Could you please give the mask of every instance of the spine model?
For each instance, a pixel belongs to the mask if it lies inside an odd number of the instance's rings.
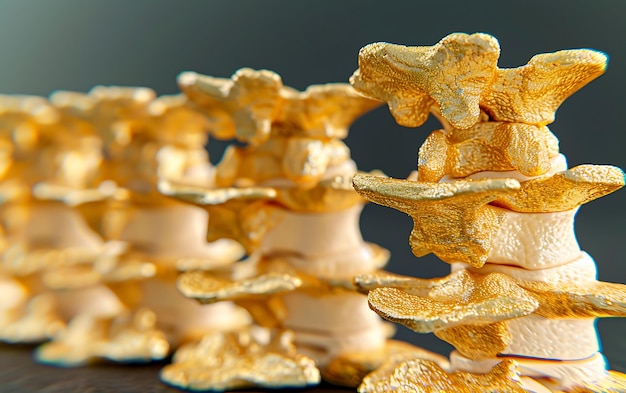
[[[206,211],[164,198],[157,190],[157,178],[176,178],[179,183],[208,184],[212,183],[212,168],[204,147],[207,137],[204,117],[189,107],[184,96],[157,96],[151,89],[97,86],[86,94],[59,91],[51,97],[51,101],[70,110],[94,128],[102,142],[105,159],[101,166],[101,182],[109,185],[116,191],[106,198],[83,205],[82,209],[94,228],[108,243],[119,244],[120,251],[108,263],[116,268],[102,275],[101,281],[115,293],[122,304],[122,310],[131,320],[130,326],[120,327],[118,323],[102,320],[86,323],[72,322],[64,334],[44,346],[37,355],[40,360],[50,363],[82,363],[93,358],[104,358],[119,361],[160,359],[182,343],[197,339],[207,331],[235,329],[248,324],[249,318],[244,311],[226,303],[213,307],[204,307],[191,303],[176,291],[175,283],[181,263],[203,265],[206,269],[233,263],[243,254],[239,244],[227,241],[210,244],[206,242]],[[148,339],[148,333],[161,337],[158,344]],[[79,350],[84,354],[81,359],[74,359]],[[91,324],[104,325],[102,329],[94,329]]]
[[[302,368],[304,377],[297,381],[286,379],[285,363],[256,371],[265,374],[255,383],[266,386],[288,386],[317,383],[319,379],[318,367],[325,379],[342,385],[357,386],[364,375],[373,370],[392,353],[410,353],[448,364],[439,356],[403,343],[387,340],[391,332],[386,324],[369,309],[364,296],[355,291],[352,280],[355,275],[377,271],[388,259],[388,251],[363,240],[357,223],[365,201],[352,189],[351,180],[357,168],[343,140],[347,135],[348,126],[359,116],[378,106],[380,102],[358,95],[347,83],[312,86],[302,92],[284,86],[278,74],[264,70],[241,69],[230,79],[215,78],[192,73],[182,73],[178,81],[186,95],[202,109],[215,125],[212,135],[220,139],[238,139],[244,146],[230,146],[216,168],[216,189],[184,187],[162,182],[161,192],[203,206],[209,211],[209,238],[233,238],[245,246],[251,258],[220,274],[199,271],[183,274],[178,283],[179,289],[187,296],[205,303],[232,300],[249,310],[258,324],[276,335],[291,330],[298,359],[314,359],[315,370],[302,360],[296,366]],[[173,385],[200,389],[213,388],[211,365],[202,355],[202,345],[189,348],[190,356],[178,358],[162,372],[162,378]]]
[[[373,202],[405,212],[415,220],[409,243],[417,257],[433,253],[453,267],[448,277],[427,280],[379,273],[359,276],[356,283],[368,293],[369,305],[381,316],[422,333],[432,332],[455,347],[448,370],[423,360],[395,359],[367,377],[359,390],[363,392],[412,391],[600,392],[626,392],[626,376],[607,370],[595,329],[596,317],[626,316],[626,285],[596,281],[596,262],[578,246],[572,222],[579,206],[623,187],[625,174],[617,167],[602,165],[580,165],[568,170],[565,157],[558,151],[558,141],[546,126],[553,121],[556,109],[570,95],[605,71],[606,55],[592,50],[568,50],[535,56],[524,66],[511,69],[498,69],[499,44],[487,34],[451,34],[432,47],[408,47],[377,42],[361,49],[358,69],[350,81],[359,92],[387,102],[398,124],[413,127],[423,124],[431,112],[440,119],[444,128],[430,134],[419,151],[417,178],[401,180],[363,175],[354,177],[355,190]]]
[[[79,271],[93,263],[105,251],[104,242],[89,228],[76,210],[60,202],[37,199],[31,190],[38,183],[54,184],[55,188],[73,191],[75,197],[87,194],[94,173],[97,169],[100,159],[99,140],[90,127],[53,106],[45,98],[30,96],[0,96],[0,135],[2,146],[2,166],[0,182],[0,221],[3,230],[4,242],[0,262],[0,273],[3,297],[0,307],[0,340],[7,342],[40,342],[54,336],[64,329],[66,321],[80,310],[92,315],[108,315],[117,306],[114,297],[99,288],[73,291],[72,296],[65,296],[53,290],[59,285],[72,284],[59,273],[67,269]],[[83,165],[73,166],[79,160]],[[94,297],[103,301],[94,303]]]

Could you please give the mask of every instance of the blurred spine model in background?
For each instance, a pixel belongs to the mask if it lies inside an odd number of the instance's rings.
[[[117,274],[102,277],[123,303],[125,309],[133,311],[133,324],[144,329],[150,323],[166,338],[169,345],[176,347],[183,342],[193,340],[206,331],[229,329],[248,324],[249,319],[244,311],[227,304],[216,307],[201,307],[188,302],[174,289],[180,260],[190,259],[208,266],[218,266],[234,262],[241,257],[243,249],[234,242],[226,240],[210,244],[206,243],[206,213],[161,196],[156,188],[158,178],[176,177],[180,182],[210,184],[212,171],[204,146],[207,138],[204,118],[186,106],[186,99],[181,96],[167,96],[156,98],[154,92],[145,88],[96,87],[87,95],[59,92],[52,97],[52,101],[74,106],[74,110],[93,124],[104,143],[104,150],[107,158],[103,164],[103,177],[118,189],[112,197],[97,203],[83,206],[83,210],[94,228],[108,240],[113,240],[124,245],[124,249],[117,259]],[[71,327],[61,339],[45,346],[39,357],[48,362],[63,361],[62,356],[58,361],[53,351],[67,351],[86,333],[80,325]],[[134,347],[126,341],[131,338],[128,331],[120,332],[114,324],[103,339],[109,341],[112,352],[107,358],[117,360],[131,360],[136,355],[123,352]],[[154,351],[153,344],[146,342],[145,351]],[[160,349],[160,355],[152,358],[164,357],[168,352]]]
[[[77,269],[91,265],[108,252],[103,240],[90,230],[77,211],[59,202],[38,199],[31,191],[34,185],[43,182],[71,192],[79,199],[89,195],[101,160],[100,142],[92,128],[87,124],[55,108],[43,98],[26,96],[2,96],[0,100],[0,126],[3,148],[0,218],[5,238],[1,263],[3,298],[0,320],[0,337],[7,342],[38,342],[58,334],[68,320],[77,314],[109,315],[116,306],[114,297],[98,285],[88,289],[73,288],[69,296],[53,290],[59,285],[71,287],[73,283],[58,283],[57,272],[71,267]]]
[[[13,303],[4,307],[1,321],[2,339],[11,342],[39,342],[46,338],[54,339],[37,350],[38,359],[52,364],[79,365],[96,358],[105,358],[118,361],[148,361],[167,357],[170,348],[195,339],[209,331],[234,329],[249,325],[250,319],[246,312],[229,303],[206,307],[191,302],[178,293],[175,286],[180,261],[192,261],[203,266],[219,266],[237,261],[244,254],[241,246],[229,240],[206,244],[206,212],[161,196],[156,189],[157,179],[174,175],[179,182],[210,184],[212,171],[204,146],[206,138],[204,117],[188,109],[184,96],[156,98],[151,89],[97,87],[88,94],[60,92],[52,96],[49,103],[42,98],[10,97],[3,98],[2,129],[6,144],[7,174],[3,183],[2,221],[7,245],[2,258],[4,286],[13,290],[4,298]]]
[[[363,241],[358,224],[364,201],[352,188],[351,180],[357,169],[348,148],[341,140],[347,136],[347,128],[357,117],[378,106],[379,102],[359,95],[347,84],[314,85],[302,92],[284,86],[279,76],[271,71],[241,69],[230,79],[220,79],[189,72],[181,74],[179,81],[184,93],[216,122],[212,135],[217,138],[236,139],[245,146],[230,146],[216,170],[216,189],[210,189],[177,185],[170,182],[160,182],[162,192],[204,207],[210,214],[208,238],[234,238],[246,247],[251,258],[217,274],[198,271],[182,274],[178,286],[185,295],[207,303],[232,300],[248,310],[258,324],[277,334],[287,330],[293,332],[295,350],[313,359],[326,380],[349,386],[357,386],[365,374],[374,369],[392,354],[410,352],[412,357],[419,356],[448,364],[441,356],[387,338],[392,334],[391,328],[369,310],[365,297],[354,290],[353,277],[358,274],[377,271],[388,260],[388,251]],[[187,347],[188,355],[175,357],[173,364],[165,368],[162,377],[174,385],[196,388],[209,388],[212,373],[220,373],[202,351],[204,344]],[[283,374],[279,367],[266,367],[264,374]]]
[[[416,177],[405,180],[359,175],[353,179],[356,190],[369,200],[405,212],[415,220],[409,243],[417,257],[433,253],[453,267],[450,276],[437,279],[422,279],[377,273],[357,277],[357,283],[368,295],[370,306],[381,316],[422,333],[432,332],[455,347],[448,370],[425,360],[394,359],[364,380],[360,392],[413,391],[626,392],[626,376],[607,370],[595,329],[595,317],[626,316],[626,285],[596,281],[596,265],[592,258],[579,248],[572,223],[579,206],[623,187],[625,174],[618,168],[605,165],[581,165],[567,170],[565,157],[558,151],[558,141],[546,126],[553,121],[556,109],[570,95],[605,71],[607,56],[592,50],[568,50],[535,56],[524,66],[512,69],[498,69],[499,46],[496,39],[486,34],[452,34],[431,47],[408,47],[377,42],[361,49],[358,68],[350,82],[359,92],[386,101],[398,124],[419,127],[432,112],[442,121],[443,129],[431,133],[420,149]]]

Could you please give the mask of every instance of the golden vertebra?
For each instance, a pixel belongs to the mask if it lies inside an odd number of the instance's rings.
[[[538,127],[531,125],[513,123],[481,122],[468,129],[454,129],[448,132],[444,131],[438,131],[431,133],[420,149],[419,153],[418,180],[426,182],[437,182],[446,174],[455,178],[461,178],[482,171],[507,171],[516,170],[527,176],[537,176],[542,175],[549,171],[551,166],[551,159],[558,155],[558,141],[547,127]]]
[[[416,257],[432,252],[453,266],[453,274],[442,279],[416,279],[380,273],[356,277],[356,283],[368,296],[370,306],[386,319],[403,324],[419,332],[432,332],[455,346],[450,369],[424,372],[424,362],[397,363],[366,378],[359,391],[368,392],[396,390],[421,391],[425,385],[448,384],[445,390],[478,391],[465,378],[494,377],[479,390],[516,391],[622,391],[624,375],[607,372],[593,324],[594,317],[626,316],[626,285],[596,282],[594,261],[571,242],[552,238],[574,232],[569,219],[579,206],[623,187],[625,174],[616,166],[583,165],[566,170],[564,157],[559,156],[558,142],[547,128],[561,102],[605,70],[607,56],[591,50],[571,50],[534,56],[527,65],[514,69],[497,69],[497,50],[493,62],[476,50],[447,50],[455,56],[440,57],[433,66],[434,53],[445,53],[444,48],[466,48],[470,39],[487,42],[492,36],[452,34],[433,47],[406,47],[388,44],[373,44],[362,49],[352,83],[360,92],[386,101],[399,124],[417,126],[424,122],[429,112],[440,118],[445,129],[433,132],[419,150],[417,181],[355,176],[355,189],[369,200],[410,214],[415,224],[409,243]],[[519,368],[513,375],[495,371],[514,364],[506,357],[519,358]],[[448,75],[455,76],[461,69],[463,77],[446,83]],[[527,273],[527,268],[542,269],[542,274]],[[432,71],[446,65],[446,74]],[[568,247],[559,254],[557,247]],[[528,281],[531,276],[543,281]]]
[[[350,81],[356,89],[365,94],[388,102],[392,113],[399,124],[414,127],[424,124],[432,104],[437,103],[443,116],[456,128],[468,128],[476,123],[480,114],[479,101],[486,91],[495,76],[500,49],[497,40],[487,34],[476,34],[470,35],[458,33],[449,35],[432,47],[409,47],[384,43],[371,44],[361,49],[359,56],[359,68]]]
[[[163,193],[201,206],[210,213],[208,238],[229,237],[237,240],[257,259],[246,265],[239,264],[219,274],[186,272],[177,283],[183,293],[202,302],[215,302],[229,299],[246,308],[260,325],[275,329],[290,329],[295,331],[295,348],[315,359],[323,375],[337,384],[355,386],[365,374],[383,361],[387,354],[398,350],[398,346],[386,340],[388,330],[375,315],[370,313],[362,295],[355,293],[351,281],[354,274],[374,271],[384,265],[388,256],[386,250],[363,242],[358,226],[358,217],[364,201],[353,189],[351,183],[356,167],[342,139],[346,137],[348,127],[357,117],[382,103],[357,94],[347,83],[312,86],[302,92],[283,86],[279,76],[269,71],[240,69],[229,80],[183,72],[179,78],[181,88],[208,117],[216,119],[213,135],[218,138],[237,138],[248,145],[228,148],[216,170],[216,189],[189,188],[171,183],[161,183],[160,188]],[[312,317],[311,310],[323,314],[323,318]],[[401,350],[416,350],[410,346]]]
[[[519,189],[519,183],[513,179],[492,179],[480,181],[460,181],[449,183],[433,183],[408,181],[361,175],[356,175],[353,181],[356,191],[372,201],[405,212],[413,218],[414,228],[411,234],[410,242],[413,253],[417,256],[424,256],[431,252],[447,262],[465,262],[473,266],[480,267],[485,262],[490,249],[491,238],[495,235],[501,220],[501,211],[492,207],[489,203],[504,195],[513,193]]]
[[[206,335],[199,344],[184,346],[177,353],[173,364],[166,366],[161,373],[161,378],[170,384],[184,389],[197,390],[227,390],[258,386],[277,387],[289,386],[302,387],[318,383],[321,375],[312,360],[297,353],[293,343],[293,335],[286,331],[268,340],[250,329],[226,333],[217,333]]]

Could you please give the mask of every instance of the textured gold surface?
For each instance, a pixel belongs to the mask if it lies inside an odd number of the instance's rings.
[[[117,186],[127,186],[132,179],[138,177],[142,167],[139,163],[143,157],[137,146],[138,139],[137,134],[146,130],[146,125],[150,118],[149,105],[156,97],[155,92],[147,88],[140,88],[105,86],[96,86],[87,94],[73,92],[61,91],[51,95],[50,100],[53,105],[63,111],[90,124],[98,136],[103,148],[106,152],[107,158],[101,162],[98,175],[101,180],[114,181]]]
[[[257,386],[272,388],[287,387],[300,387],[320,383],[320,374],[313,361],[305,356],[297,354],[292,342],[294,335],[290,332],[283,332],[274,337],[268,342],[259,339],[249,330],[232,332],[218,332],[207,334],[199,343],[187,344],[178,350],[172,363],[163,369],[160,376],[163,381],[180,388],[192,390],[226,390]]]
[[[558,141],[547,127],[540,127],[517,123],[483,122],[464,130],[454,129],[448,132],[444,131],[436,131],[431,133],[419,150],[418,181],[438,182],[445,174],[454,177],[463,177],[482,171],[507,171],[516,170],[527,176],[536,176],[543,175],[551,169],[551,159],[559,154]]]
[[[183,201],[189,202],[208,209],[213,209],[207,206],[224,204],[235,199],[241,201],[247,200],[251,202],[263,200],[271,201],[293,211],[305,211],[310,213],[343,210],[363,201],[361,197],[355,193],[352,184],[352,176],[341,175],[321,180],[311,188],[287,187],[226,187],[210,189],[189,185],[179,184],[162,179],[159,183],[159,192]]]
[[[121,153],[119,149],[124,147],[131,139],[135,127],[149,116],[148,109],[149,105],[156,97],[155,92],[149,88],[135,87],[95,86],[87,95],[71,92],[61,92],[53,94],[50,99],[52,103],[58,106],[66,106],[74,113],[85,118],[94,125],[106,148],[116,157]]]
[[[350,80],[357,90],[367,95],[386,101],[397,122],[405,126],[417,127],[426,121],[431,106],[438,103],[442,116],[456,128],[468,128],[477,122],[480,113],[479,102],[495,75],[500,49],[496,39],[486,34],[468,34],[456,33],[447,36],[434,46],[428,47],[409,47],[385,43],[375,43],[362,48],[359,54],[359,68]]]
[[[123,314],[114,318],[100,318],[84,314],[74,319],[66,329],[52,341],[39,347],[36,354],[38,360],[47,363],[63,366],[74,366],[84,364],[101,358],[127,362],[137,361],[142,362],[164,359],[169,352],[169,344],[164,334],[156,329],[156,316],[151,310],[141,309],[132,314]]]
[[[504,322],[510,319],[532,314],[552,319],[588,318],[626,316],[626,285],[594,281],[587,285],[568,284],[557,287],[541,282],[521,281],[501,273],[491,273],[486,275],[460,270],[444,278],[432,279],[422,279],[380,274],[358,276],[355,282],[363,289],[369,289],[368,298],[371,308],[384,318],[404,325],[418,332],[434,332],[440,338],[452,344],[467,358],[478,359],[497,356],[509,344],[511,337]]]
[[[276,190],[270,187],[224,188],[210,189],[203,187],[188,185],[180,185],[163,179],[158,183],[159,191],[165,195],[174,197],[181,200],[201,206],[208,205],[216,205],[223,204],[232,200],[252,200],[275,199],[277,194]]]
[[[514,361],[505,360],[497,365],[486,374],[475,374],[464,372],[458,372],[449,373],[433,362],[425,360],[403,360],[396,361],[392,359],[389,363],[366,377],[357,390],[361,393],[386,393],[391,391],[401,393],[426,393],[449,392],[471,393],[486,392],[527,393],[522,386],[518,366]]]
[[[332,84],[311,86],[303,92],[284,86],[279,75],[271,71],[245,68],[239,70],[229,79],[215,78],[191,72],[182,73],[179,77],[179,87],[211,117],[215,116],[220,118],[231,115],[231,126],[216,127],[214,131],[216,137],[226,139],[237,138],[242,141],[257,145],[267,140],[272,133],[294,137],[333,138],[344,139],[347,135],[347,128],[353,121],[364,113],[380,105],[378,101],[367,98],[359,94],[348,84]]]
[[[237,300],[249,298],[253,298],[260,295],[270,295],[282,292],[294,290],[302,285],[301,280],[297,277],[290,276],[286,274],[272,273],[265,274],[251,278],[236,280],[220,278],[210,272],[196,271],[183,273],[179,278],[177,284],[178,289],[187,297],[198,300],[202,303],[212,303],[227,300]]]
[[[54,299],[57,290],[89,286],[101,281],[104,274],[115,272],[119,278],[138,278],[136,273],[147,274],[142,265],[132,273],[129,265],[120,270],[116,262],[116,247],[110,247],[85,227],[79,215],[61,202],[71,205],[94,203],[111,197],[116,191],[116,186],[99,184],[103,157],[102,144],[96,129],[74,108],[64,104],[57,105],[42,98],[24,97],[0,97],[0,139],[10,135],[11,144],[10,151],[11,161],[1,185],[3,197],[0,219],[5,227],[9,241],[2,255],[2,270],[21,281],[27,289],[28,300],[5,313],[0,334],[4,340],[40,342],[59,332],[66,324],[68,315],[61,316]]]
[[[213,132],[216,137],[226,139],[238,138],[240,140],[253,143],[259,143],[265,140],[269,135],[271,127],[270,119],[274,117],[279,110],[280,92],[283,86],[282,81],[278,75],[270,71],[264,70],[256,71],[245,68],[236,72],[230,79],[218,78],[202,75],[192,72],[186,72],[179,75],[178,84],[182,91],[206,113],[208,117],[216,120],[216,126]]]
[[[305,189],[299,188],[278,188],[276,202],[288,209],[292,211],[301,211],[309,213],[336,211],[347,209],[357,204],[365,202],[359,194],[355,193],[352,184],[352,174],[350,175],[339,175],[331,178],[320,180],[314,187]]]
[[[63,249],[43,248],[32,250],[25,244],[19,243],[14,240],[4,253],[0,265],[4,270],[17,277],[26,276],[35,273],[70,266],[89,264],[94,262],[99,255],[94,250],[87,250],[83,248],[71,248]]]
[[[356,191],[373,202],[405,212],[413,218],[414,226],[410,239],[412,250],[416,256],[423,256],[431,252],[446,262],[464,262],[476,267],[482,266],[486,261],[491,245],[491,240],[498,228],[502,219],[502,211],[487,204],[502,196],[514,194],[521,187],[515,179],[492,179],[477,181],[458,181],[450,183],[431,183],[392,179],[357,174],[353,181]]]
[[[385,319],[402,324],[413,330],[423,333],[432,332],[439,329],[467,324],[485,324],[497,322],[530,314],[539,307],[539,302],[531,295],[518,286],[515,279],[500,273],[493,273],[486,275],[480,275],[461,270],[443,279],[435,279],[435,285],[426,282],[429,280],[421,280],[412,288],[408,290],[387,287],[371,290],[368,295],[369,306]],[[422,288],[422,282],[428,285]]]
[[[445,369],[449,368],[449,363],[446,357],[423,349],[401,341],[388,340],[385,346],[376,350],[371,350],[356,352],[343,353],[333,359],[326,368],[321,371],[325,381],[341,386],[358,387],[367,374],[378,369],[391,358],[408,360],[417,359],[429,360],[437,364],[441,367]]]
[[[595,281],[587,285],[578,285],[570,284],[557,287],[541,282],[519,282],[519,285],[539,301],[539,306],[535,313],[547,318],[590,318],[619,316],[626,317],[626,285],[622,284]]]
[[[607,58],[603,53],[587,49],[567,50],[534,56],[525,66],[511,69],[498,69],[499,46],[496,39],[486,34],[471,34],[453,33],[431,47],[409,47],[385,43],[375,43],[362,48],[359,57],[359,68],[350,80],[354,87],[362,93],[387,102],[394,117],[399,124],[415,128],[424,123],[435,101],[440,108],[441,115],[456,128],[469,128],[478,122],[481,108],[488,112],[492,120],[543,126],[554,121],[554,113],[565,99],[605,71]]]
[[[519,212],[556,212],[569,210],[615,191],[624,186],[624,172],[619,168],[607,165],[581,165],[551,176],[534,179],[521,183],[521,187],[518,193],[499,196],[492,204],[500,206]]]
[[[480,102],[482,107],[488,112],[494,120],[529,124],[542,125],[548,124],[554,121],[555,112],[564,100],[605,71],[607,61],[607,57],[604,53],[587,49],[576,49],[536,55],[526,65],[511,69],[498,69],[495,80]]]
[[[245,69],[238,70],[230,79],[215,78],[190,72],[180,74],[179,85],[195,106],[215,122],[209,126],[212,135],[218,138],[236,138],[248,144],[244,147],[232,146],[228,148],[216,169],[215,188],[191,188],[162,181],[158,188],[165,194],[203,207],[210,215],[207,241],[230,238],[240,242],[249,254],[258,249],[265,234],[282,219],[282,207],[295,212],[314,213],[342,210],[364,201],[350,186],[351,176],[355,170],[347,146],[338,139],[347,137],[347,128],[357,117],[379,105],[378,101],[360,96],[349,84],[332,84],[310,87],[302,93],[283,85],[280,77],[272,71]]]
[[[32,250],[18,243],[13,244],[5,250],[0,263],[1,268],[15,277],[27,278],[32,275],[37,275],[38,279],[50,289],[71,289],[85,287],[103,282],[119,282],[128,280],[149,278],[157,274],[155,265],[136,256],[125,254],[127,244],[111,242],[106,244],[100,249],[67,248],[63,249],[43,248]]]
[[[482,325],[465,325],[455,326],[438,330],[434,332],[437,337],[451,344],[464,356],[469,359],[493,358],[503,352],[511,341],[512,337],[505,322],[497,322],[492,324]]]
[[[437,284],[435,280],[415,278],[392,273],[380,270],[371,273],[358,275],[354,277],[354,284],[360,291],[366,294],[373,289],[387,287],[391,287],[405,289],[409,289],[416,286],[414,282],[421,282],[423,287],[431,287]]]

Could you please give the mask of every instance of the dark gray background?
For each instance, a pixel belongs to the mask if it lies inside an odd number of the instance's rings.
[[[498,37],[502,50],[499,67],[514,67],[525,64],[534,54],[572,48],[592,48],[604,51],[611,56],[607,73],[568,99],[558,112],[556,122],[549,127],[561,139],[561,150],[569,159],[570,166],[584,163],[609,164],[626,167],[624,121],[626,49],[626,2],[618,0],[434,1],[393,2],[320,0],[312,1],[264,1],[64,0],[60,1],[0,0],[0,92],[47,95],[56,89],[85,91],[95,84],[115,84],[153,87],[159,94],[177,93],[175,78],[180,71],[189,70],[226,78],[240,67],[268,68],[281,74],[285,83],[301,90],[312,84],[346,81],[356,68],[358,49],[371,42],[384,41],[412,45],[431,45],[450,32],[486,32]],[[403,177],[416,167],[417,148],[437,123],[431,120],[419,129],[406,129],[396,125],[385,106],[356,121],[347,141],[360,168],[366,170],[378,168],[395,177]],[[581,208],[577,222],[577,233],[582,247],[596,259],[602,280],[626,283],[625,257],[621,251],[626,241],[625,217],[626,191],[618,192]],[[393,253],[389,269],[395,272],[426,277],[446,275],[449,266],[432,257],[418,259],[412,256],[407,241],[411,226],[410,218],[393,210],[371,205],[364,212],[362,225],[365,238],[389,248]],[[626,341],[621,334],[626,328],[625,320],[600,321],[606,354],[616,368],[626,370]],[[400,327],[400,337],[445,353],[449,348],[432,336],[420,336]],[[223,145],[214,142],[210,148],[213,162],[219,159]]]

